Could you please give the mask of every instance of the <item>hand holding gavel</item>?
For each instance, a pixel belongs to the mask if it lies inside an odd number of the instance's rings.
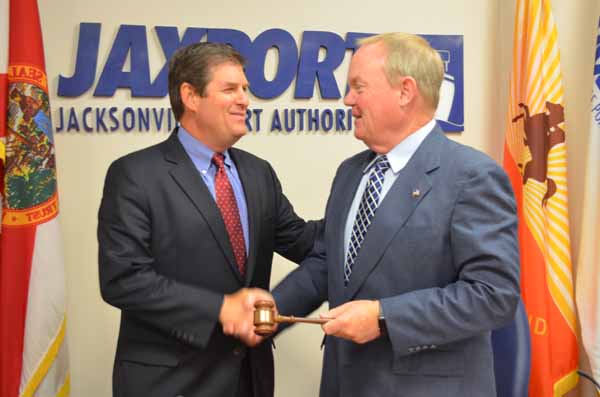
[[[330,318],[307,318],[290,316],[286,316],[275,314],[274,303],[271,301],[262,300],[255,303],[254,319],[255,333],[262,336],[266,336],[271,334],[274,332],[276,323],[300,323],[323,324],[332,319]]]

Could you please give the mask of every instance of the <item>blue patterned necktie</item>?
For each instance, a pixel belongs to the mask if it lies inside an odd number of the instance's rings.
[[[382,190],[384,179],[384,174],[390,167],[387,157],[388,156],[384,155],[378,158],[371,172],[358,208],[357,214],[353,226],[344,268],[344,285],[348,284],[354,263],[358,255],[359,250],[374,216],[380,201],[380,195]]]

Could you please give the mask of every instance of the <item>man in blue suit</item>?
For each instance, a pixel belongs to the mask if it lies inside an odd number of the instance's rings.
[[[519,298],[519,262],[516,207],[509,180],[501,168],[486,155],[447,138],[434,120],[444,69],[439,54],[422,38],[410,34],[390,33],[363,39],[351,62],[349,74],[349,90],[344,101],[355,117],[355,134],[369,149],[344,161],[337,171],[326,208],[324,231],[307,259],[277,286],[273,294],[279,313],[305,316],[328,299],[331,310],[322,316],[334,318],[323,326],[326,336],[320,395],[324,397],[381,396],[429,397],[434,396],[496,396],[490,331],[506,324],[513,318]]]

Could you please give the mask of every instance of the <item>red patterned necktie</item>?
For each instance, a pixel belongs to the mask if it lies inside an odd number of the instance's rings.
[[[244,275],[245,270],[246,252],[243,231],[236,199],[224,166],[224,155],[221,153],[215,153],[211,161],[216,165],[217,169],[214,182],[215,188],[216,203],[220,210],[233,250],[238,268],[241,274]]]

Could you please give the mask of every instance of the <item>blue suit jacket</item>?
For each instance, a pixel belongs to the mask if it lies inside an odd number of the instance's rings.
[[[478,151],[449,140],[437,126],[427,137],[402,171],[379,207],[358,255],[348,287],[343,282],[344,230],[348,212],[364,168],[374,154],[367,150],[344,161],[338,169],[327,204],[324,233],[317,241],[311,255],[275,288],[274,295],[280,314],[307,315],[326,299],[332,308],[352,300],[369,299],[381,300],[389,335],[361,345],[333,337],[326,337],[320,395],[324,397],[381,396],[429,397],[434,396],[495,396],[495,389],[490,331],[507,323],[513,318],[519,295],[519,261],[516,206],[509,181],[503,170],[491,159]]]

